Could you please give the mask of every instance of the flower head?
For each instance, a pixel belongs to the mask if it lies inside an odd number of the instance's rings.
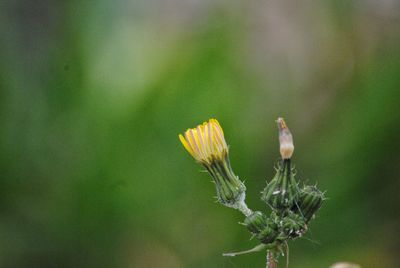
[[[225,140],[223,131],[219,123],[216,119],[210,119],[209,121],[197,126],[196,128],[189,129],[183,134],[185,135],[180,134],[179,136],[180,140],[185,148],[192,156],[195,160],[203,164],[211,164],[215,160],[223,160],[227,157],[228,153],[228,148],[227,144]]]
[[[239,208],[243,207],[243,201],[245,197],[245,186],[233,172],[230,163],[228,153],[228,147],[224,137],[223,131],[220,125],[216,119],[211,119],[207,122],[205,122],[195,128],[189,129],[183,135],[179,135],[180,140],[185,148],[192,156],[196,161],[203,165],[212,177],[216,186],[217,194],[219,202],[227,206],[232,207]]]

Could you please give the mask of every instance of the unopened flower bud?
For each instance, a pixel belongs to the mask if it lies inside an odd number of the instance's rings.
[[[220,203],[229,207],[239,208],[243,205],[243,201],[245,197],[245,186],[233,172],[230,164],[227,144],[225,140],[223,131],[220,125],[216,119],[212,119],[192,129],[188,129],[183,135],[179,135],[179,138],[185,148],[197,162],[204,166],[214,180],[217,192],[218,200]]]
[[[267,220],[267,224],[265,228],[259,232],[256,236],[258,240],[259,240],[264,244],[269,244],[275,242],[279,234],[279,230],[278,225],[276,222],[274,222],[271,218]]]
[[[324,194],[318,189],[314,186],[307,186],[300,190],[300,193],[298,203],[293,206],[292,211],[297,212],[299,212],[304,218],[307,224],[311,219],[318,210],[321,206],[324,199]]]
[[[282,159],[290,159],[292,156],[294,149],[293,139],[292,135],[285,122],[283,118],[278,118],[277,121],[279,132],[280,152]]]
[[[306,224],[302,216],[289,211],[289,212],[282,220],[282,226],[283,232],[287,237],[292,238],[300,237],[306,230]]]
[[[265,215],[261,212],[259,211],[255,211],[245,219],[244,224],[251,233],[256,234],[260,233],[263,230],[267,227],[267,219]]]
[[[274,221],[276,221],[276,217],[275,213],[274,216],[267,218],[265,215],[258,211],[255,211],[245,219],[244,223],[250,232],[259,240],[264,244],[268,244],[274,242],[277,237],[278,237],[279,233],[278,228],[278,224]]]

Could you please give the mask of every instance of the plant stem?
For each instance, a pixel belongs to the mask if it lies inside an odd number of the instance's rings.
[[[238,256],[239,255],[251,253],[253,252],[257,252],[262,250],[266,248],[266,245],[264,244],[260,244],[253,248],[252,249],[239,252],[228,253],[224,253],[223,256],[232,257]]]
[[[252,210],[249,209],[244,201],[240,201],[237,206],[237,209],[243,213],[246,217],[250,216],[252,214]]]
[[[266,268],[277,268],[278,266],[271,251],[268,251],[267,254]]]

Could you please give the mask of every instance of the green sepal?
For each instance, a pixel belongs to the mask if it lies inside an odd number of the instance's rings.
[[[218,201],[222,204],[229,207],[237,207],[239,203],[244,200],[246,188],[243,182],[234,174],[230,164],[229,157],[224,160],[217,160],[213,161],[210,165],[203,165],[209,173],[213,179],[215,183],[217,193]]]

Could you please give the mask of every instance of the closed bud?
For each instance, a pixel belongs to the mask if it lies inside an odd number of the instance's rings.
[[[311,219],[318,210],[321,206],[324,199],[324,195],[319,189],[314,186],[305,186],[300,192],[299,199],[296,205],[292,207],[292,211],[299,213],[303,216],[307,224]]]
[[[261,212],[259,211],[255,211],[245,219],[244,223],[248,230],[254,234],[258,234],[259,233],[267,227],[267,219],[265,215]]]
[[[278,224],[271,219],[268,219],[267,224],[267,225],[261,232],[256,235],[257,239],[261,241],[264,244],[269,244],[275,242],[275,241],[279,234],[279,231]]]
[[[294,213],[290,211],[289,212],[281,221],[283,232],[287,237],[292,238],[300,237],[306,230],[306,224],[303,217]]]
[[[255,211],[245,219],[244,223],[250,232],[255,235],[257,239],[261,241],[264,244],[269,244],[275,241],[279,234],[278,228],[278,224],[276,223],[277,217],[273,212],[268,219],[263,213],[259,211]]]
[[[294,205],[297,200],[299,192],[298,186],[295,180],[293,171],[291,167],[291,159],[284,159],[278,166],[276,174],[272,180],[267,185],[262,192],[261,199],[268,204],[271,208],[279,210],[290,208]]]

